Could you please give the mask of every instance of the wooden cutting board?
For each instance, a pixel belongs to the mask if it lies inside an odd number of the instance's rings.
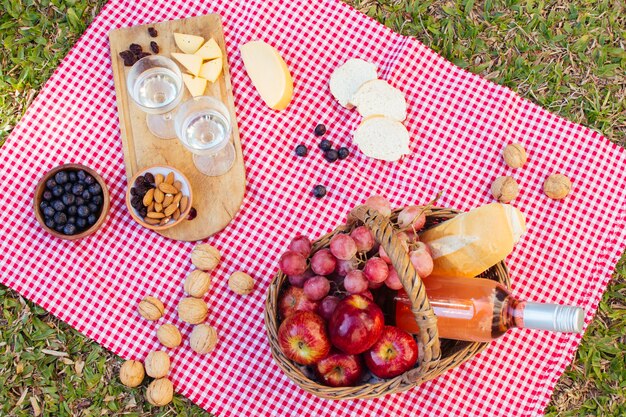
[[[185,221],[175,227],[157,233],[173,239],[187,241],[196,241],[209,237],[226,227],[239,210],[245,191],[245,171],[232,93],[232,88],[220,15],[215,14],[208,15],[113,30],[109,34],[111,55],[127,178],[131,179],[137,171],[155,165],[170,165],[182,171],[191,182],[193,197],[193,206],[197,212],[197,217],[193,220]],[[229,109],[233,126],[231,139],[235,148],[236,158],[234,165],[229,172],[219,177],[208,177],[199,172],[193,164],[192,155],[177,139],[163,140],[153,136],[146,126],[145,113],[141,111],[128,95],[126,77],[130,67],[125,67],[119,53],[127,49],[132,42],[141,45],[144,51],[150,51],[150,42],[155,41],[159,47],[159,54],[169,57],[171,52],[180,52],[174,42],[174,32],[203,36],[206,40],[213,37],[223,51],[223,73],[215,83],[208,83],[204,94],[220,99]],[[149,37],[148,27],[154,27],[159,35],[155,38]],[[191,97],[186,88],[181,104]],[[184,73],[184,68],[179,65]]]

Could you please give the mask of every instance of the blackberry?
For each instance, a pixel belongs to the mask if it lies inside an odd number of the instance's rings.
[[[313,189],[313,191],[312,192],[314,197],[319,199],[325,196],[327,192],[325,187],[322,185],[316,185]]]
[[[307,155],[308,153],[308,149],[305,145],[301,144],[295,148],[295,151],[296,155],[303,157]]]
[[[330,150],[332,147],[332,142],[326,139],[324,139],[320,142],[319,146],[321,150],[322,149],[324,151]]]
[[[326,133],[326,129],[325,125],[321,124],[319,124],[315,127],[314,132],[315,136],[322,136]]]
[[[335,162],[339,157],[338,151],[337,151],[333,149],[330,149],[324,152],[324,158],[329,162]]]
[[[338,156],[340,160],[346,159],[349,155],[350,154],[349,149],[345,147],[342,147],[338,149]]]

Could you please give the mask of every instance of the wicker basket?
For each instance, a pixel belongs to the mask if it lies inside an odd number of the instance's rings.
[[[272,353],[279,366],[296,384],[306,391],[323,398],[339,400],[345,399],[372,398],[407,390],[435,378],[448,370],[465,362],[486,348],[487,343],[465,342],[439,339],[435,317],[429,303],[422,281],[417,275],[406,253],[395,236],[398,229],[394,226],[399,210],[394,211],[389,219],[364,206],[359,206],[352,211],[347,225],[339,227],[332,232],[314,242],[312,252],[328,246],[331,239],[335,234],[349,232],[362,223],[372,231],[376,241],[382,245],[392,262],[412,303],[412,310],[421,333],[414,335],[420,349],[420,358],[414,368],[397,377],[380,382],[348,387],[330,387],[320,384],[306,375],[301,366],[286,358],[279,347],[277,335],[279,325],[277,308],[279,296],[288,278],[280,271],[274,278],[268,289],[265,312],[265,320]],[[427,213],[426,228],[451,218],[460,213],[454,210],[443,208],[431,208]],[[501,262],[483,273],[481,277],[496,280],[509,288],[509,276],[505,263]]]

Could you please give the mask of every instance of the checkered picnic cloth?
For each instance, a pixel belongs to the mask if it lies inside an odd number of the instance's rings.
[[[521,185],[521,194],[514,202],[528,217],[528,232],[508,259],[515,294],[526,300],[584,305],[588,324],[625,244],[626,153],[595,132],[555,116],[504,88],[454,66],[413,38],[403,37],[336,0],[310,1],[225,0],[219,1],[111,0],[57,69],[1,150],[0,191],[6,209],[0,210],[0,280],[123,358],[143,359],[149,351],[161,348],[154,334],[159,323],[172,322],[180,327],[186,340],[192,328],[178,320],[174,307],[183,295],[182,281],[192,268],[189,257],[193,244],[169,240],[135,224],[123,204],[126,182],[107,36],[110,29],[211,13],[222,14],[248,180],[246,197],[239,213],[226,230],[207,240],[223,253],[223,262],[213,274],[214,285],[206,299],[210,307],[209,322],[219,330],[219,345],[210,355],[197,355],[185,345],[170,351],[175,390],[220,416],[267,415],[449,415],[522,416],[541,415],[557,380],[573,356],[582,336],[525,330],[511,331],[474,359],[409,392],[371,400],[329,402],[302,391],[283,374],[271,357],[263,320],[265,291],[277,268],[277,259],[294,235],[304,232],[314,239],[341,224],[348,210],[373,193],[386,195],[396,207],[425,202],[444,189],[439,205],[465,210],[491,201],[489,185],[498,175],[513,175]],[[411,155],[394,164],[363,157],[351,141],[351,132],[360,120],[356,112],[339,107],[327,90],[330,72],[352,56],[376,62],[381,77],[405,92],[410,107],[406,124],[411,134]],[[31,207],[35,183],[50,168],[66,162],[83,163],[100,172],[108,184],[112,195],[110,218],[96,234],[75,242],[53,239],[38,226]],[[260,38],[279,48],[295,79],[295,97],[285,112],[268,111],[246,75],[237,45]],[[349,159],[329,165],[318,150],[312,127],[321,122],[328,127],[327,139],[351,149]],[[555,171],[571,177],[574,191],[563,201],[552,201],[542,194],[543,179]],[[144,295],[155,295],[167,305],[166,316],[156,324],[140,318],[135,308]],[[522,142],[530,156],[525,168],[512,171],[501,161],[502,148],[510,142]],[[256,278],[256,291],[248,297],[236,296],[227,287],[227,277],[235,270],[247,271]],[[319,201],[310,195],[315,184],[325,184],[329,194]],[[312,150],[306,158],[295,157],[293,148],[302,142]]]

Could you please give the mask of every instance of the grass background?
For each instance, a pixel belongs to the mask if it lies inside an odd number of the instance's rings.
[[[619,145],[626,147],[626,2],[622,0],[526,0],[460,0],[438,1],[386,0],[345,0],[350,4],[400,33],[414,36],[454,63],[495,82],[506,86],[555,113],[599,131]],[[23,416],[29,415],[74,416],[119,415],[137,416],[160,415],[196,416],[207,414],[178,395],[166,409],[155,409],[144,401],[141,390],[129,390],[119,384],[117,375],[121,360],[12,291],[0,285],[0,415]],[[60,61],[103,5],[105,0],[0,0],[0,146]],[[574,361],[559,382],[546,412],[550,416],[626,416],[626,262],[624,258],[616,267],[614,277],[601,302],[598,314],[588,329]]]

